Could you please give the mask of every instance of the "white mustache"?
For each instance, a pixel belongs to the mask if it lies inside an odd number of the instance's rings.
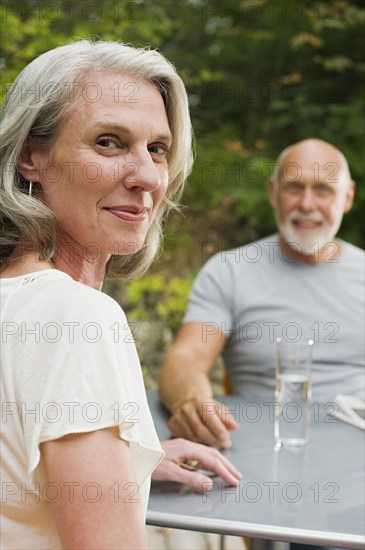
[[[320,213],[318,213],[306,216],[303,216],[303,214],[296,210],[292,212],[291,212],[289,216],[289,222],[296,221],[304,223],[321,223],[325,222],[325,220],[324,216]]]

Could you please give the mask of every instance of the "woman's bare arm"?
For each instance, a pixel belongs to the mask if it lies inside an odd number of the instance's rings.
[[[41,450],[45,463],[48,481],[55,484],[55,488],[63,494],[53,504],[56,523],[63,548],[76,550],[83,549],[109,550],[114,549],[146,549],[146,538],[142,508],[130,451],[129,445],[119,438],[119,429],[114,427],[86,433],[68,435],[42,444]]]

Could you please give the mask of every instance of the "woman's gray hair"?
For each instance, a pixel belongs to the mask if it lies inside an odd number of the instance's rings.
[[[74,105],[74,101],[81,84],[89,75],[98,70],[111,73],[135,75],[155,85],[163,97],[173,141],[169,156],[169,184],[167,192],[156,214],[143,247],[137,252],[122,256],[112,255],[107,266],[107,276],[127,279],[140,275],[146,271],[158,251],[161,239],[161,228],[163,220],[169,211],[177,206],[185,181],[191,170],[193,161],[192,132],[186,91],[183,83],[171,63],[155,50],[131,47],[118,42],[111,42],[82,40],[53,49],[41,55],[24,68],[12,85],[5,100],[1,128],[0,152],[1,156],[0,206],[0,268],[6,264],[15,249],[26,236],[27,247],[38,252],[41,260],[50,260],[57,252],[57,224],[52,211],[42,202],[36,198],[28,195],[29,184],[19,172],[18,166],[22,152],[28,140],[45,149],[50,148],[56,141],[60,125]]]

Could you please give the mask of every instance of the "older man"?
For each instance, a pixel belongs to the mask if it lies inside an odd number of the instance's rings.
[[[213,400],[208,374],[221,351],[233,392],[250,401],[274,400],[274,341],[278,336],[287,341],[314,339],[312,379],[314,402],[333,401],[337,393],[364,396],[364,251],[335,237],[344,215],[352,207],[354,188],[346,159],[338,149],[319,139],[307,139],[285,149],[279,156],[273,176],[269,183],[269,197],[277,219],[278,233],[249,245],[217,254],[206,263],[196,279],[182,327],[175,343],[167,355],[161,374],[160,389],[162,399],[171,412],[170,427],[175,435],[224,448],[231,445],[229,430],[237,428],[234,419],[220,406],[215,414],[204,415],[202,403]]]

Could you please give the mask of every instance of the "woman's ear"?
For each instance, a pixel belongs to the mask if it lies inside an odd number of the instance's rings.
[[[38,182],[40,181],[40,165],[39,158],[37,161],[38,156],[34,151],[34,149],[28,140],[27,140],[23,146],[19,159],[18,164],[18,170],[25,179],[29,181]]]

